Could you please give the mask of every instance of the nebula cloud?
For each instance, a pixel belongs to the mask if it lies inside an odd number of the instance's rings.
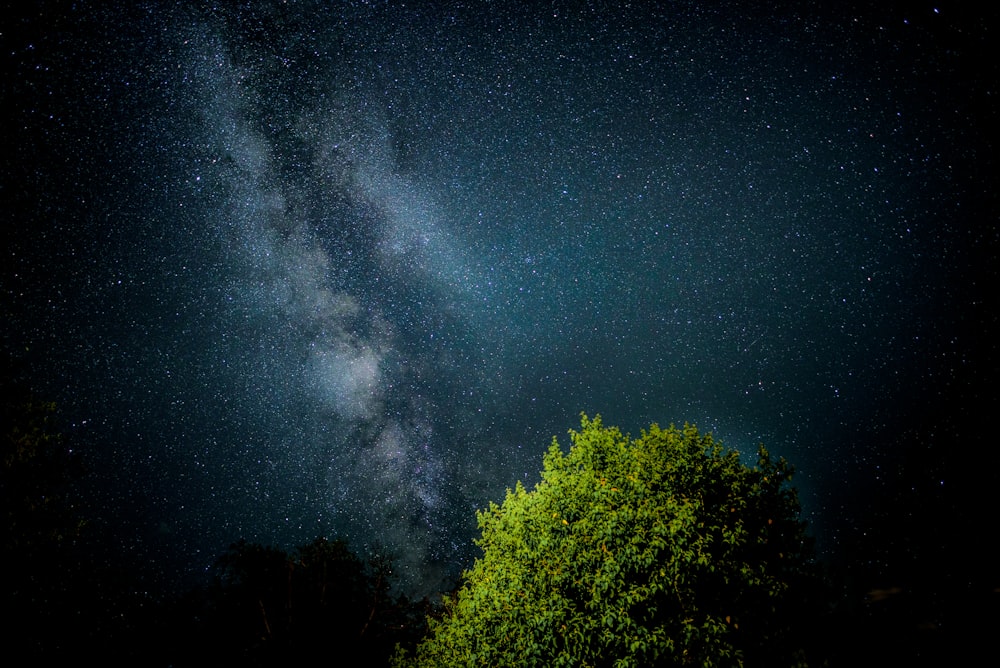
[[[282,147],[260,129],[258,102],[262,92],[248,88],[239,69],[232,65],[224,40],[210,34],[204,41],[206,51],[193,58],[203,84],[196,97],[206,100],[203,130],[211,145],[214,174],[206,175],[224,195],[206,212],[222,245],[230,298],[261,324],[257,336],[292,348],[274,352],[282,361],[282,376],[261,381],[278,384],[315,409],[303,419],[315,430],[282,457],[308,459],[325,452],[329,490],[328,516],[337,529],[395,554],[403,574],[426,571],[433,562],[434,530],[446,477],[429,402],[414,385],[410,366],[434,367],[433,357],[402,365],[397,327],[384,316],[378,297],[338,284],[338,259],[325,248],[294,201],[303,187],[335,189],[349,210],[335,225],[370,226],[376,252],[367,271],[424,286],[434,298],[463,288],[455,277],[463,271],[461,255],[442,227],[446,224],[417,184],[396,173],[385,133],[368,118],[349,118],[340,104],[336,111],[304,109],[290,124],[296,128],[291,142],[310,159],[298,174],[306,182],[292,183],[282,172]]]

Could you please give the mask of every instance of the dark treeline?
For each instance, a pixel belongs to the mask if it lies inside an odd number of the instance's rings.
[[[4,382],[0,494],[5,619],[3,633],[7,654],[48,664],[94,657],[103,665],[198,666],[219,665],[282,666],[328,656],[333,664],[385,666],[396,644],[411,645],[424,634],[430,605],[393,592],[392,563],[386,555],[360,559],[343,540],[320,538],[289,551],[239,540],[217,559],[208,577],[186,592],[169,594],[153,593],[140,574],[142,569],[115,552],[101,527],[81,517],[72,486],[83,474],[85,468],[60,433],[54,404],[38,400],[23,389]]]
[[[2,627],[7,653],[41,665],[94,659],[105,665],[190,666],[303,666],[320,658],[329,665],[387,666],[397,644],[412,648],[427,632],[427,617],[439,611],[438,602],[411,600],[393,591],[392,560],[382,555],[362,560],[343,540],[320,538],[291,550],[240,541],[219,556],[207,579],[183,593],[153,593],[137,572],[99,536],[102,530],[81,516],[71,490],[84,469],[60,435],[54,406],[5,387],[3,411],[0,498],[2,505],[3,593],[7,620]],[[816,608],[826,617],[814,623],[820,665],[879,665],[902,662],[912,665],[940,665],[948,657],[967,655],[999,616],[996,591],[979,591],[973,607],[968,596],[951,589],[955,600],[947,599],[942,589],[923,591],[912,582],[867,578],[864,568],[844,564],[828,570],[829,581]]]
[[[235,543],[217,562],[209,582],[176,596],[155,597],[141,591],[126,571],[115,575],[110,568],[85,568],[49,561],[27,570],[23,567],[9,583],[14,614],[6,629],[8,651],[49,664],[91,657],[105,665],[189,666],[272,666],[303,665],[325,655],[331,665],[386,666],[395,645],[412,646],[425,632],[430,603],[413,601],[391,592],[388,560],[361,561],[342,541],[321,538],[291,551],[245,542]]]
[[[364,562],[351,552],[344,541],[319,538],[290,552],[240,541],[218,560],[212,582],[160,607],[148,631],[163,636],[156,626],[163,624],[176,644],[169,649],[171,666],[238,665],[256,666],[303,665],[321,656],[329,656],[331,664],[385,666],[396,644],[411,645],[425,633],[428,602],[414,602],[391,591],[391,562],[379,556]]]

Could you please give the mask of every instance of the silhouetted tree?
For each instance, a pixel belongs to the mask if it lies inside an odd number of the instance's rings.
[[[3,403],[0,473],[0,502],[2,506],[2,548],[5,555],[33,561],[70,541],[78,535],[83,524],[75,515],[67,494],[69,483],[79,475],[79,461],[72,454],[55,425],[55,403],[41,401],[26,393],[10,397]]]
[[[386,665],[396,643],[413,644],[427,630],[424,621],[428,607],[391,594],[391,561],[380,555],[365,562],[352,553],[344,541],[320,538],[291,552],[242,541],[235,543],[217,562],[213,584],[205,589],[187,595],[174,609],[175,635],[185,637],[184,648],[173,651],[172,662],[177,665],[208,665],[229,664],[267,666],[304,662],[333,653],[355,665],[373,666]]]
[[[7,612],[4,633],[18,653],[31,658],[53,657],[64,651],[75,628],[68,625],[79,602],[78,575],[71,550],[84,524],[77,515],[69,493],[70,485],[80,474],[79,462],[69,449],[55,424],[56,412],[54,403],[40,401],[22,388],[4,383],[0,436],[0,548],[5,576],[3,580],[4,605]]]

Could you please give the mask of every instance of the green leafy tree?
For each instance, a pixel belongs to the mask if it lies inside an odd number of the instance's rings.
[[[545,457],[542,479],[531,492],[518,483],[500,506],[492,504],[478,515],[483,555],[463,576],[463,581],[412,655],[398,651],[396,666],[695,666],[791,665],[805,661],[793,623],[802,617],[807,583],[811,582],[811,551],[794,488],[789,486],[793,470],[783,459],[773,460],[761,446],[756,467],[742,465],[739,455],[692,427],[662,429],[654,424],[636,440],[583,415],[581,431],[571,431],[572,447],[564,454],[555,438]]]

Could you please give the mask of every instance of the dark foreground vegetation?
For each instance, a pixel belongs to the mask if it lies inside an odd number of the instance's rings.
[[[2,630],[7,656],[38,665],[93,659],[104,665],[190,666],[399,665],[746,665],[945,665],[972,656],[1000,619],[997,591],[971,585],[966,590],[922,587],[920,582],[875,581],[852,563],[821,567],[812,557],[787,464],[762,452],[756,466],[748,467],[693,428],[648,431],[635,441],[586,417],[567,454],[556,443],[545,457],[542,483],[532,491],[517,486],[501,505],[492,504],[479,515],[482,556],[441,601],[412,601],[393,590],[392,562],[382,555],[360,559],[343,540],[320,538],[291,550],[238,541],[219,557],[207,579],[181,593],[153,595],[130,567],[93,544],[99,529],[78,514],[70,489],[83,469],[56,427],[54,406],[23,395],[3,406],[1,483],[5,619]]]

